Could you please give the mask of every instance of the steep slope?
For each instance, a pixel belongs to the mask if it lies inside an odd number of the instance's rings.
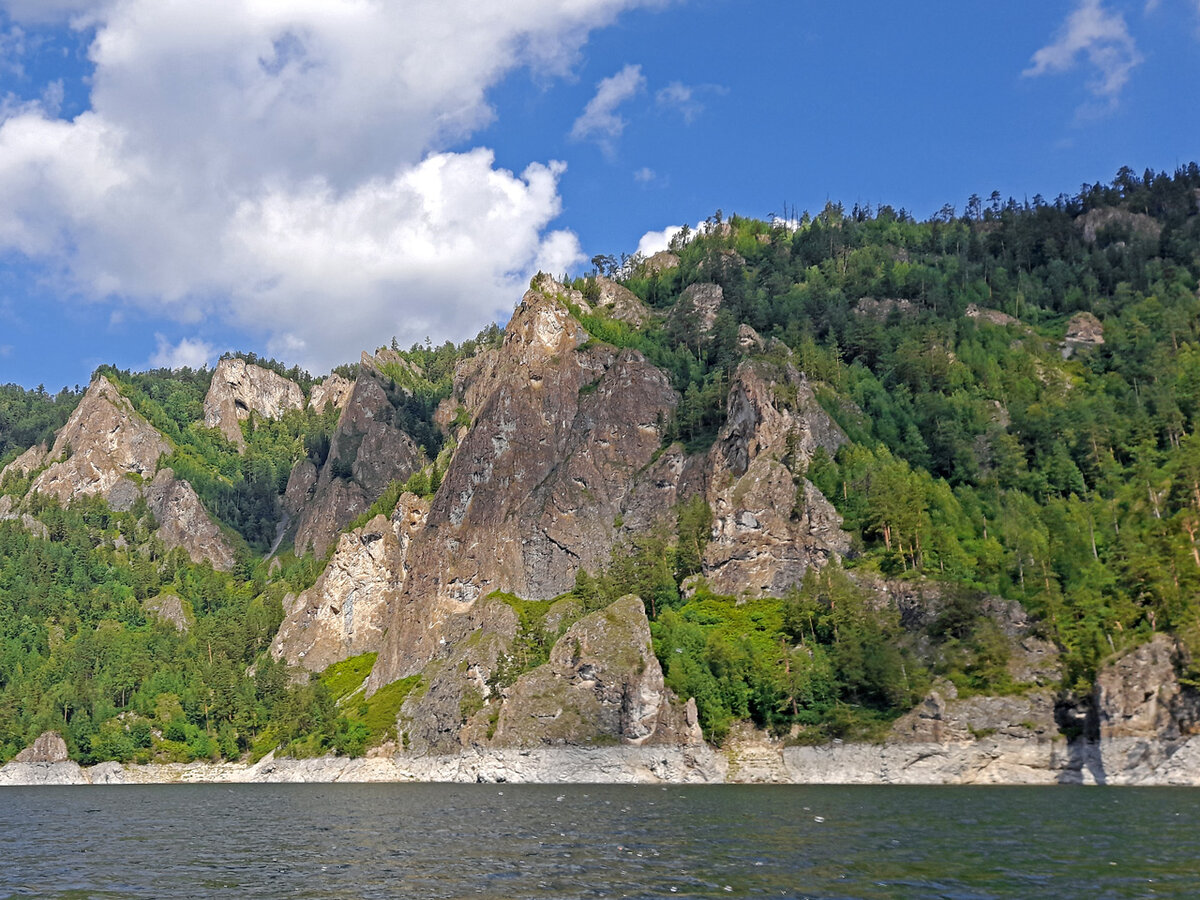
[[[33,448],[8,467],[27,474],[49,463],[30,485],[30,492],[52,496],[65,506],[82,497],[99,495],[115,510],[129,510],[142,497],[159,524],[157,535],[168,548],[182,547],[196,563],[208,559],[216,568],[229,570],[234,564],[234,551],[187,482],[178,479],[170,468],[159,468],[160,459],[171,451],[170,443],[140,415],[105,376],[99,375],[90,385],[77,409],[59,432],[49,452]]]
[[[704,557],[703,574],[714,591],[725,594],[780,595],[800,581],[806,568],[843,557],[850,548],[849,536],[841,530],[841,518],[823,495],[803,474],[818,447],[833,455],[847,437],[818,404],[806,377],[797,370],[790,351],[779,343],[773,347],[773,358],[755,358],[744,361],[736,370],[729,395],[726,421],[709,456],[709,500],[715,516],[713,532]]]
[[[419,670],[478,626],[469,614],[477,599],[498,588],[528,599],[548,598],[570,588],[580,567],[595,569],[607,563],[617,528],[615,521],[639,471],[653,459],[678,398],[664,375],[637,352],[588,343],[588,336],[563,303],[566,288],[543,278],[526,294],[509,323],[503,345],[493,363],[479,367],[480,383],[464,386],[461,399],[478,398],[473,424],[463,437],[432,504],[428,522],[410,550],[411,573],[370,681],[372,689]]]
[[[318,557],[325,554],[343,528],[369,507],[393,481],[403,481],[426,465],[425,455],[408,434],[393,423],[394,408],[380,379],[365,370],[354,383],[346,399],[330,442],[329,453],[320,470],[308,459],[301,459],[293,469],[285,495],[285,506],[297,520],[295,539],[296,552],[301,554],[311,549]]]

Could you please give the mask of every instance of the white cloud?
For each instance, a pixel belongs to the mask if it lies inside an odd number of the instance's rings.
[[[210,344],[198,339],[181,339],[177,345],[171,345],[168,339],[161,333],[155,333],[157,349],[148,362],[152,367],[161,368],[178,369],[186,367],[195,369],[205,367],[215,356],[215,348]]]
[[[660,251],[667,250],[672,239],[682,229],[683,225],[674,225],[659,231],[651,231],[644,234],[639,241],[636,252],[640,253],[645,256],[650,256]]]
[[[655,180],[657,176],[656,172],[652,169],[648,167],[643,167],[636,170],[633,175],[635,181],[642,184],[647,184]]]
[[[44,262],[61,290],[121,308],[132,304],[194,323],[211,316],[260,331],[273,351],[317,370],[346,360],[394,335],[403,340],[467,337],[492,318],[506,316],[533,270],[563,271],[581,256],[575,236],[549,229],[561,206],[556,186],[564,166],[543,161],[518,174],[496,168],[490,151],[446,152],[494,117],[485,92],[508,72],[523,66],[554,75],[568,71],[590,30],[608,24],[622,11],[659,0],[526,0],[481,4],[473,0],[413,0],[388,4],[363,0],[210,0],[202,4],[136,0],[0,0],[16,21],[73,17],[75,27],[94,27],[90,110],[67,122],[54,119],[55,88],[40,101],[11,108],[0,126],[0,252],[16,251]]]
[[[1101,0],[1081,0],[1060,29],[1054,42],[1038,50],[1032,57],[1031,64],[1023,73],[1026,77],[1034,77],[1053,72],[1063,72],[1073,69],[1082,55],[1095,73],[1088,85],[1091,93],[1111,106],[1115,104],[1132,71],[1143,59],[1122,15],[1104,8]]]
[[[0,345],[0,357],[8,357],[12,354],[13,346],[11,345]]]
[[[676,109],[690,125],[703,111],[704,107],[697,97],[697,90],[676,80],[655,93],[656,103],[661,107]]]
[[[645,89],[646,81],[639,66],[630,64],[614,75],[601,80],[598,84],[596,93],[573,124],[570,137],[575,140],[594,139],[606,150],[611,150],[616,139],[620,137],[628,122],[617,113],[619,106]]]

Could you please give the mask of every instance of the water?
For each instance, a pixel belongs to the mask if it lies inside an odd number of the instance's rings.
[[[459,785],[179,785],[0,789],[0,897],[510,898],[693,897],[883,898],[1190,898],[1200,896],[1200,791],[1190,789],[841,787],[730,786],[674,787]]]

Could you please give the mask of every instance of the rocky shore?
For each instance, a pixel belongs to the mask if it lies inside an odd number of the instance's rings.
[[[108,761],[88,768],[68,760],[49,762],[11,762],[0,769],[0,786],[207,783],[304,783],[429,782],[694,784],[717,783],[946,785],[951,784],[1200,786],[1200,735],[1175,744],[1130,737],[1100,741],[990,737],[966,741],[875,744],[835,743],[812,747],[788,746],[772,741],[736,742],[723,751],[651,747],[485,749],[452,756],[289,759],[268,756],[256,764],[210,763],[128,765]]]

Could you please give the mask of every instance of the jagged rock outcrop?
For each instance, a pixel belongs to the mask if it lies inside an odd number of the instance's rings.
[[[714,591],[731,594],[778,595],[799,582],[808,566],[821,565],[848,552],[850,544],[835,510],[815,486],[801,475],[819,446],[831,454],[847,439],[817,401],[812,389],[787,356],[782,361],[770,359],[746,360],[736,371],[729,396],[726,421],[709,456],[709,500],[714,512],[713,534],[705,553],[702,572]]]
[[[548,662],[523,675],[508,689],[504,698],[478,711],[464,730],[464,742],[495,746],[525,747],[540,744],[584,745],[588,744],[703,743],[697,724],[688,725],[686,709],[665,688],[662,670],[652,649],[649,625],[641,599],[629,595],[575,622],[554,645]]]
[[[30,448],[13,460],[0,471],[0,486],[10,476],[22,478],[27,477],[45,464],[49,456],[47,448],[43,443]]]
[[[210,561],[215,569],[230,570],[235,562],[234,551],[218,526],[204,508],[194,489],[185,481],[178,479],[170,468],[159,469],[152,482],[143,488],[143,494],[150,510],[159,524],[157,535],[167,547],[183,547],[194,562]]]
[[[463,435],[432,505],[427,527],[411,548],[412,572],[371,680],[371,689],[419,670],[464,636],[463,623],[476,600],[499,588],[531,600],[552,597],[572,587],[580,566],[594,571],[608,562],[622,509],[639,471],[653,459],[678,399],[666,376],[637,352],[593,344],[562,302],[566,289],[544,277],[525,296],[506,329],[504,344],[493,361],[476,369],[478,383],[458,387],[458,401],[474,396],[473,426]]]
[[[1152,240],[1159,240],[1163,226],[1150,216],[1112,207],[1103,207],[1090,210],[1075,221],[1082,231],[1084,240],[1089,243],[1094,243],[1103,231],[1110,229],[1117,229]]]
[[[1019,324],[1019,320],[1001,311],[984,307],[972,303],[967,306],[964,314],[969,318],[980,320],[999,326],[1005,326],[1015,324]]]
[[[665,250],[654,253],[643,262],[643,269],[648,276],[655,276],[679,267],[680,259],[677,255]]]
[[[615,319],[639,328],[652,318],[651,312],[631,290],[602,276],[596,278],[597,292],[593,307],[602,310]]]
[[[170,592],[164,592],[152,598],[147,598],[143,603],[143,608],[148,615],[171,625],[178,631],[182,633],[188,632],[194,620],[190,606],[177,595]]]
[[[52,462],[31,484],[31,491],[54,496],[64,505],[81,496],[100,495],[115,509],[128,510],[139,496],[141,481],[153,477],[160,458],[171,449],[165,438],[134,410],[132,405],[105,376],[99,375],[89,386],[77,408],[57,435],[47,457]]]
[[[894,312],[907,316],[914,314],[921,309],[920,304],[906,298],[885,298],[861,297],[853,308],[853,314],[882,321],[887,319]]]
[[[699,335],[706,335],[711,331],[724,300],[724,291],[718,283],[695,283],[687,287],[676,302],[668,317],[668,323],[670,327]]]
[[[342,535],[329,565],[311,588],[285,602],[285,618],[272,645],[272,654],[317,672],[342,659],[379,648],[388,613],[398,597],[408,573],[407,555],[413,539],[424,527],[429,503],[410,493],[403,494],[390,518],[380,515],[354,531]]]
[[[222,359],[218,364],[204,402],[204,422],[206,426],[218,428],[226,438],[240,449],[245,446],[240,424],[253,414],[270,419],[279,418],[285,411],[302,409],[304,405],[303,391],[296,383],[272,371],[235,357]]]
[[[158,523],[157,535],[168,548],[183,547],[194,562],[209,560],[217,568],[229,570],[234,564],[234,552],[190,485],[176,477],[170,468],[158,469],[159,461],[172,450],[166,439],[148,423],[102,374],[92,382],[74,413],[56,436],[53,446],[45,454],[30,452],[19,458],[23,465],[34,466],[38,457],[53,461],[31,482],[30,491],[55,496],[64,506],[83,496],[100,495],[114,510],[127,511],[142,497]]]
[[[426,464],[426,459],[420,447],[395,423],[396,409],[379,379],[365,372],[357,379],[339,418],[324,465],[318,474],[309,459],[300,460],[293,469],[285,495],[285,506],[297,519],[295,546],[297,554],[311,549],[319,556],[324,555],[343,528],[371,506],[392,481],[403,481]]]
[[[1104,345],[1103,325],[1095,315],[1085,310],[1074,315],[1068,323],[1065,336],[1065,340],[1070,344],[1077,345]]]
[[[355,382],[336,373],[328,375],[322,382],[313,386],[309,401],[309,407],[318,411],[322,411],[328,406],[338,409],[343,409],[350,397]]]

